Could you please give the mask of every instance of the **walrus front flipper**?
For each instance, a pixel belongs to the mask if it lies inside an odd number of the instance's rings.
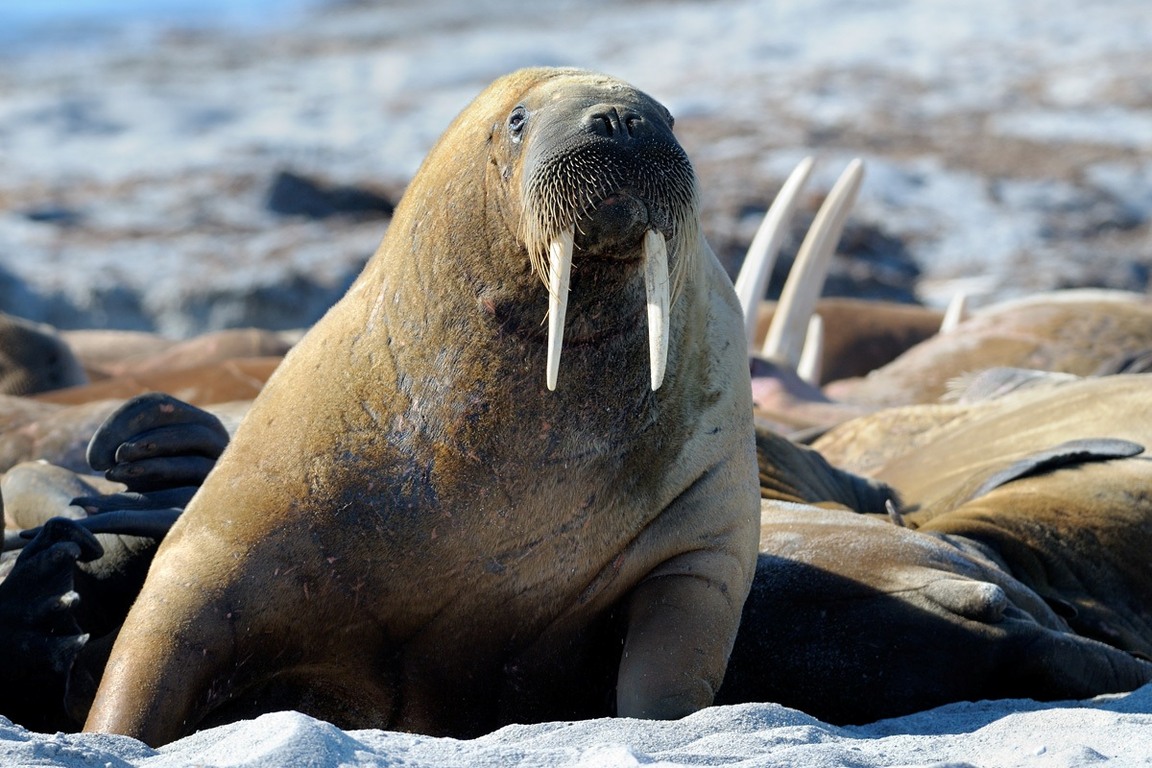
[[[1071,440],[1049,449],[1031,454],[992,475],[973,493],[969,500],[981,497],[999,487],[1016,480],[1049,472],[1082,463],[1134,457],[1144,452],[1144,446],[1128,440],[1104,438]]]
[[[696,551],[665,563],[635,589],[630,599],[627,635],[618,675],[617,696],[617,716],[652,719],[677,719],[711,705],[723,679],[725,667],[733,638],[723,636],[717,629],[736,622],[728,620],[730,615],[739,616],[740,606],[728,585],[737,583],[735,577],[716,579],[714,575],[736,570],[722,553]]]
[[[0,668],[0,713],[32,730],[52,730],[77,726],[65,716],[64,702],[69,671],[89,636],[81,631],[73,610],[79,598],[74,588],[75,563],[100,557],[103,549],[93,536],[73,521],[63,518],[53,518],[46,523],[36,537],[24,547],[11,572],[0,585],[0,656],[4,661]]]

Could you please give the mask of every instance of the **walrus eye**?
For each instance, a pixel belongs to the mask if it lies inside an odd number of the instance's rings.
[[[512,140],[518,142],[521,138],[524,126],[528,117],[528,111],[522,106],[517,106],[512,112],[508,119],[508,124],[509,134]]]

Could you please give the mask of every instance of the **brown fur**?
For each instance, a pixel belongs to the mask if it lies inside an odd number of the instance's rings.
[[[208,332],[185,340],[171,340],[149,334],[141,335],[128,332],[70,332],[67,338],[86,368],[93,372],[94,379],[150,376],[240,359],[262,357],[282,357],[299,337],[300,332],[280,332],[254,328],[240,328]]]
[[[379,250],[349,292],[285,358],[198,495],[166,540],[120,636],[86,727],[164,743],[199,725],[293,706],[342,725],[473,735],[509,722],[607,714],[673,718],[709,704],[723,672],[755,561],[757,506],[748,378],[739,307],[723,270],[699,237],[686,251],[669,237],[670,268],[685,272],[671,313],[668,372],[660,389],[650,390],[638,241],[578,239],[558,390],[546,391],[543,328],[547,297],[522,236],[525,180],[541,155],[589,140],[579,119],[598,109],[632,115],[674,156],[668,114],[655,102],[619,81],[574,70],[523,70],[494,82],[448,129],[408,188]],[[522,144],[510,139],[509,116],[519,104],[530,112]],[[685,211],[650,211],[660,226]]]
[[[0,313],[0,395],[28,395],[86,383],[87,378],[80,364],[68,346],[51,327],[30,322],[13,316]]]
[[[1012,302],[980,312],[945,334],[940,334],[912,348],[892,362],[860,379],[839,381],[824,388],[828,396],[847,403],[884,407],[933,402],[946,395],[952,382],[961,376],[999,366],[1029,368],[1086,376],[1117,369],[1120,361],[1152,350],[1152,304],[1129,293],[1072,292],[1041,295],[1027,301]]]
[[[824,321],[824,349],[821,365],[820,384],[862,376],[890,362],[910,348],[934,336],[940,328],[944,315],[940,310],[909,304],[839,297],[826,297],[817,300],[815,311]],[[753,348],[760,349],[775,313],[775,302],[763,301],[759,308]]]
[[[1152,616],[1152,458],[1127,451],[1072,450],[1067,461],[1033,461],[1070,441],[1124,440],[1152,446],[1152,376],[1124,375],[1093,379],[1039,378],[1000,397],[956,404],[907,406],[847,422],[814,443],[824,456],[767,433],[758,432],[763,506],[760,562],[719,702],[774,700],[834,722],[861,722],[900,715],[953,701],[998,697],[1077,698],[1132,689],[1152,679]],[[883,502],[892,501],[899,526],[888,521]],[[844,467],[870,476],[853,476]]]
[[[185,368],[178,367],[172,370],[158,369],[148,372],[126,374],[37,396],[37,400],[48,403],[75,404],[108,399],[124,400],[139,394],[155,391],[165,392],[185,401],[199,406],[254,399],[281,361],[280,356],[231,359]]]

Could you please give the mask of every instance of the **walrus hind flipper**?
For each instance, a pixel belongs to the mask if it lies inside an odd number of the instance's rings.
[[[89,637],[79,626],[74,609],[79,599],[74,587],[75,563],[94,560],[103,554],[102,547],[93,535],[68,518],[53,518],[46,522],[36,537],[24,547],[11,572],[0,584],[0,652],[6,662],[0,675],[0,713],[31,729],[48,730],[75,727],[64,714],[64,698],[71,669]]]
[[[109,416],[93,435],[87,450],[87,461],[95,471],[103,471],[108,479],[125,483],[130,490],[143,492],[201,484],[229,442],[229,434],[218,418],[208,412],[163,393],[148,393],[129,400]]]
[[[85,509],[90,515],[117,511],[142,510],[156,510],[168,508],[185,508],[200,487],[196,485],[189,485],[144,493],[130,492],[76,497],[71,500],[70,505]]]
[[[1072,440],[1030,455],[997,472],[987,479],[967,500],[971,501],[1013,481],[1046,473],[1058,469],[1083,463],[1133,457],[1144,452],[1144,446],[1127,440],[1110,438],[1095,438]]]
[[[71,521],[77,526],[93,534],[97,533],[116,534],[149,538],[159,540],[165,536],[182,512],[179,508],[158,508],[143,510],[116,510],[104,512],[85,518]],[[18,535],[23,539],[34,539],[44,528],[39,527],[22,531]]]

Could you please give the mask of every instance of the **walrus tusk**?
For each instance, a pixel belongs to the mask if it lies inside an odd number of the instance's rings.
[[[667,365],[668,335],[667,331],[670,295],[667,251],[664,235],[654,230],[647,230],[643,242],[644,273],[647,299],[651,378],[651,387],[654,392],[661,386]],[[555,390],[561,354],[573,249],[574,229],[569,229],[560,233],[549,245],[549,320],[547,370],[546,381],[549,390]]]
[[[813,314],[810,319],[802,352],[796,368],[797,374],[807,383],[817,387],[819,386],[822,373],[822,364],[824,349],[824,324],[821,315]]]
[[[574,227],[561,232],[549,245],[549,280],[548,345],[546,383],[549,390],[555,391],[562,347],[574,240]]]
[[[808,323],[823,287],[829,266],[846,219],[854,201],[863,177],[863,161],[855,158],[838,179],[817,214],[802,244],[781,294],[779,303],[766,337],[763,349],[763,357],[795,368],[799,360]]]
[[[800,191],[807,180],[814,165],[814,158],[810,156],[804,158],[790,174],[770,206],[747,251],[735,284],[735,289],[744,313],[746,334],[750,349],[755,335],[759,304],[763,297],[783,238],[787,231],[787,223],[795,210]]]
[[[646,290],[650,356],[651,388],[654,392],[661,386],[666,369],[668,346],[668,321],[670,297],[668,263],[666,243],[664,236],[659,231],[649,229],[645,234],[643,242],[644,273]]]
[[[942,334],[949,333],[954,329],[969,316],[969,294],[963,290],[954,295],[947,308],[938,333]]]

